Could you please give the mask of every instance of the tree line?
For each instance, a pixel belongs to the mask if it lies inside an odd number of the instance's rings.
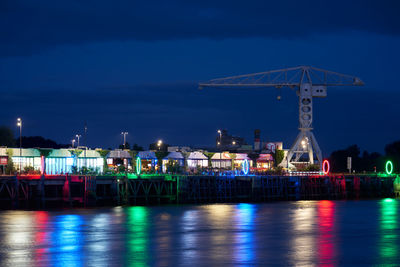
[[[386,145],[384,150],[385,154],[381,154],[377,152],[373,152],[363,151],[361,154],[361,148],[357,145],[352,145],[344,149],[335,151],[331,153],[329,160],[331,165],[332,172],[340,173],[344,172],[348,172],[347,165],[347,158],[350,157],[352,158],[352,170],[359,173],[366,172],[385,172],[385,164],[387,160],[391,160],[394,165],[394,172],[399,172],[400,158],[400,140]]]

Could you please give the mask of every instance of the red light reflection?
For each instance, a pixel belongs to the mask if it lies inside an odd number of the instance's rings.
[[[319,258],[320,266],[334,266],[334,258],[336,253],[335,248],[333,241],[334,215],[335,207],[335,203],[327,200],[323,200],[318,203],[318,219],[319,235],[318,240],[319,254]]]

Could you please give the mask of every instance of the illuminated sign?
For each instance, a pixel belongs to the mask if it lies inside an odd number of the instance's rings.
[[[391,175],[393,171],[393,164],[389,159],[386,163],[385,170],[386,168],[386,173],[389,175]]]
[[[0,165],[7,165],[8,163],[8,157],[0,157]]]
[[[250,166],[249,165],[249,161],[246,159],[243,161],[242,170],[244,174],[244,175],[248,175]]]

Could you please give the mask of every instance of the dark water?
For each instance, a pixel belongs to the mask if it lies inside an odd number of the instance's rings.
[[[0,213],[0,266],[149,266],[221,266],[225,265],[242,266],[269,265],[294,266],[357,266],[361,265],[400,266],[400,201],[390,199],[365,201],[312,201],[284,202],[261,204],[222,204],[206,205],[111,208],[107,209],[52,211],[4,211]]]

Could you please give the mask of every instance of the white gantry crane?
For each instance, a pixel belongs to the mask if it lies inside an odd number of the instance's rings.
[[[279,89],[283,87],[288,87],[295,90],[299,98],[299,133],[294,143],[291,147],[281,165],[289,168],[292,164],[307,162],[311,164],[315,163],[315,156],[321,168],[323,162],[321,150],[312,131],[313,111],[313,98],[316,97],[322,98],[327,96],[327,86],[359,86],[364,84],[359,78],[309,66],[300,66],[291,68],[270,71],[215,79],[199,84],[199,88],[210,87],[226,87],[230,88],[243,87],[253,88],[258,87],[275,87]],[[308,159],[302,158],[303,154],[307,158],[308,154]]]

